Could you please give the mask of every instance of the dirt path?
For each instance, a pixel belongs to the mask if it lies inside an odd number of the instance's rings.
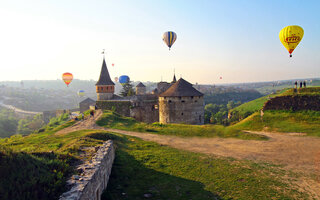
[[[144,140],[156,142],[160,144],[167,145],[171,147],[190,151],[208,154],[212,154],[225,157],[232,157],[238,159],[246,159],[256,161],[263,161],[283,165],[284,168],[308,174],[316,174],[318,177],[318,182],[320,178],[320,139],[315,137],[308,137],[296,136],[291,134],[260,132],[253,132],[253,133],[265,135],[270,138],[268,141],[243,140],[232,138],[200,138],[198,137],[188,138],[173,136],[169,136],[121,130],[105,128],[96,125],[94,120],[99,118],[102,114],[102,112],[98,110],[94,119],[89,119],[79,122],[72,126],[55,133],[58,134],[64,134],[75,131],[85,129],[96,129],[109,131],[126,135],[138,137]],[[303,181],[300,183],[309,188],[316,194],[320,195],[320,185],[319,183],[312,184],[308,178],[308,181]]]

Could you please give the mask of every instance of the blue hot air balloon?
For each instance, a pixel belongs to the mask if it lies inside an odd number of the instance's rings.
[[[119,77],[119,81],[122,85],[126,83],[129,83],[130,81],[130,80],[129,76],[125,75],[123,75]]]

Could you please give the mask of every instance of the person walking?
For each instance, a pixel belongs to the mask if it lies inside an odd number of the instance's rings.
[[[300,82],[300,88],[302,88],[302,82]]]
[[[81,113],[81,118],[82,122],[84,119],[84,115],[85,114]]]
[[[297,84],[298,84],[296,80],[294,84],[295,84],[295,89],[297,89]]]
[[[303,82],[303,87],[306,88],[306,81]]]

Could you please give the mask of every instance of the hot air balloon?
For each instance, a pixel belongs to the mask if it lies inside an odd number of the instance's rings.
[[[119,81],[123,86],[125,83],[129,83],[130,81],[130,80],[129,76],[125,75],[123,75],[119,77]]]
[[[78,96],[81,97],[83,97],[85,95],[85,91],[83,90],[79,90],[78,92]]]
[[[169,51],[172,45],[173,45],[177,38],[177,37],[176,33],[172,32],[173,31],[169,31],[164,33],[162,39],[163,37],[163,40],[167,45],[169,47]]]
[[[113,68],[114,67],[114,63],[112,63]]]
[[[290,55],[290,57],[292,57],[292,53],[302,39],[304,34],[304,31],[300,26],[294,25],[290,26],[288,26],[284,28],[280,31],[279,36],[281,42],[285,47],[288,51]]]
[[[220,75],[219,79],[221,80],[222,78]]]
[[[67,73],[63,73],[62,78],[66,85],[68,86],[71,82],[73,79],[73,75],[71,73],[65,72]]]
[[[115,82],[118,82],[119,78],[117,77],[114,78]]]

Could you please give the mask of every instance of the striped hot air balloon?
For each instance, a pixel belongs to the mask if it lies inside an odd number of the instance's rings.
[[[85,95],[85,91],[83,90],[79,90],[78,92],[78,96],[81,97],[83,97]]]
[[[177,36],[175,32],[169,31],[164,33],[162,39],[163,37],[163,40],[167,45],[169,47],[169,51],[172,45],[173,45],[177,38]]]
[[[62,79],[65,83],[68,87],[69,85],[73,79],[73,75],[71,73],[67,72],[65,73],[63,73],[62,78]]]

